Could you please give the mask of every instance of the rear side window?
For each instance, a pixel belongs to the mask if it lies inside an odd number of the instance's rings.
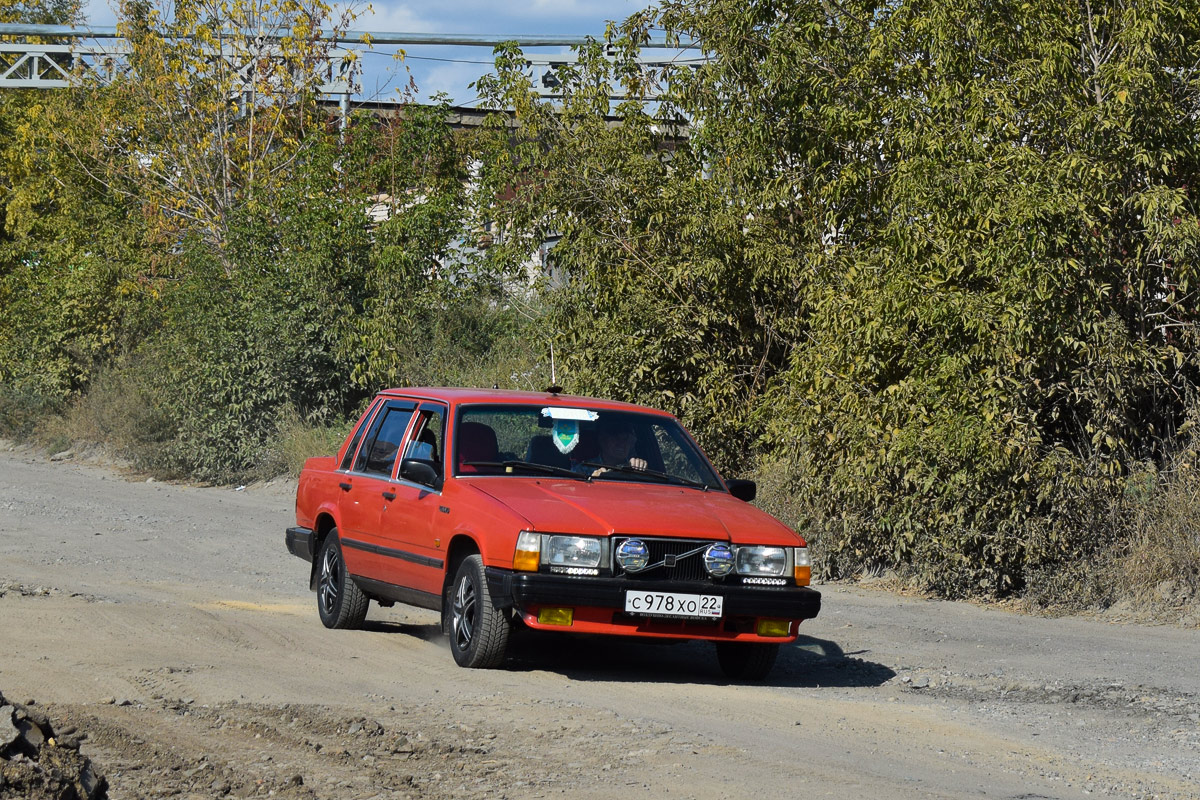
[[[390,475],[402,440],[413,411],[413,404],[400,402],[388,402],[375,418],[354,463],[354,471],[382,475]]]
[[[344,454],[339,467],[340,470],[349,470],[353,461],[360,442],[363,438],[367,431],[371,426],[371,419],[379,404],[376,404],[364,414],[357,429],[354,434]]]

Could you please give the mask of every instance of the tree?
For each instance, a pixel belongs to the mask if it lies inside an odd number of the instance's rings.
[[[620,41],[636,44],[654,27],[703,44],[706,59],[668,70],[669,92],[655,113],[618,107],[619,127],[608,124],[588,66],[568,80],[561,114],[514,97],[523,90],[513,55],[502,52],[492,96],[515,106],[524,128],[520,156],[502,180],[532,187],[516,196],[514,221],[562,231],[555,259],[568,276],[567,308],[580,386],[641,398],[660,386],[729,466],[751,451],[787,466],[791,488],[805,497],[809,524],[834,575],[879,565],[907,567],[944,593],[1010,592],[1042,565],[1080,558],[1105,543],[1096,533],[1098,498],[1119,495],[1127,475],[1162,458],[1164,445],[1182,424],[1196,386],[1197,120],[1200,6],[1147,0],[1099,8],[1054,0],[1016,3],[669,0],[624,24]],[[666,145],[663,134],[684,119],[688,140]],[[619,58],[611,75],[639,75]]]
[[[0,8],[0,22],[7,23],[42,24],[72,24],[80,20],[82,4],[80,0],[7,0]]]
[[[97,186],[74,159],[54,145],[61,124],[88,126],[62,91],[0,90],[0,204],[4,222],[0,235],[0,367],[0,425],[9,428],[27,428],[46,407],[59,407],[84,387],[98,365],[128,344],[146,322],[138,311],[142,297],[152,288],[137,278],[145,266],[138,254],[142,221],[109,192]],[[0,9],[4,20],[44,24],[77,22],[79,3],[54,0],[44,3],[14,3]]]
[[[529,253],[542,241],[556,240],[549,256],[563,283],[547,288],[552,311],[547,321],[559,359],[559,376],[568,390],[615,396],[673,409],[704,436],[706,446],[724,467],[746,462],[758,426],[753,414],[782,354],[773,327],[769,288],[744,264],[745,219],[726,203],[688,139],[688,126],[669,103],[650,110],[635,99],[610,109],[610,86],[619,83],[631,98],[641,97],[643,82],[652,78],[636,65],[637,43],[645,39],[645,30],[614,39],[618,56],[610,60],[600,42],[580,49],[578,66],[565,72],[562,107],[538,101],[525,76],[523,57],[512,47],[499,52],[497,77],[483,80],[480,87],[490,106],[515,108],[517,127],[484,158],[483,190],[492,198],[513,251]],[[492,123],[502,130],[508,117],[498,114]]]
[[[129,69],[109,84],[85,87],[82,99],[92,110],[102,135],[86,130],[65,130],[62,142],[102,183],[143,203],[158,225],[167,246],[186,234],[196,234],[219,253],[226,243],[229,222],[236,210],[270,208],[313,132],[329,123],[329,115],[318,103],[331,71],[353,83],[353,56],[340,52],[332,41],[355,16],[352,7],[337,11],[322,0],[187,0],[159,8],[141,0],[128,0],[122,4],[118,29],[130,43]]]

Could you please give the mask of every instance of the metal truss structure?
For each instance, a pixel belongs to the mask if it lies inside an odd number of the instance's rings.
[[[71,86],[85,76],[107,80],[127,69],[128,45],[115,27],[0,24],[0,88],[51,89]],[[328,77],[322,93],[348,111],[355,93],[354,81],[335,73],[348,54],[360,55],[369,45],[443,45],[473,47],[494,47],[505,42],[515,42],[522,47],[571,47],[584,45],[593,40],[580,36],[520,36],[498,37],[493,35],[396,33],[361,31],[347,31],[340,34],[329,53]],[[549,99],[561,96],[560,69],[576,61],[573,54],[526,57],[530,77],[538,94]],[[657,57],[638,57],[638,63],[649,69],[677,62],[678,55]],[[664,42],[649,42],[647,48],[680,51],[696,47],[693,43],[675,47]],[[613,99],[624,99],[614,86]],[[636,99],[655,100],[652,95]]]

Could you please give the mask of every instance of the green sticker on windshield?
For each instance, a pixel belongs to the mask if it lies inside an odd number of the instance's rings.
[[[571,419],[555,419],[552,428],[551,437],[557,450],[564,455],[573,451],[578,444],[580,439],[579,421]]]

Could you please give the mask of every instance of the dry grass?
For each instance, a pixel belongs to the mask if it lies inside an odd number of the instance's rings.
[[[290,407],[285,412],[260,469],[263,478],[285,475],[292,478],[298,476],[305,460],[309,457],[334,454],[349,432],[353,421],[345,421],[332,424],[315,423],[306,421]]]
[[[1127,549],[1119,569],[1115,570],[1119,594],[1141,606],[1160,606],[1175,608],[1195,603],[1200,591],[1200,475],[1195,467],[1197,452],[1190,447],[1161,478],[1158,492],[1134,512],[1132,525],[1127,537]]]
[[[127,367],[102,370],[93,380],[86,394],[58,414],[44,418],[39,424],[34,438],[36,442],[52,452],[69,446],[77,449],[81,446],[103,447],[136,469],[161,478],[175,479],[185,477],[175,464],[169,446],[175,435],[175,423],[162,412],[158,399],[162,390],[148,370]]]

